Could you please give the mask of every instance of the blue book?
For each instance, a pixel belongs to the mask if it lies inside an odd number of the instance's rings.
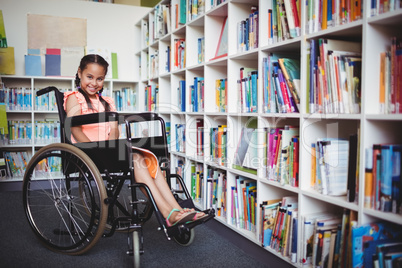
[[[381,171],[382,169],[381,176],[381,188],[380,186],[381,192],[381,198],[380,196],[381,204],[381,210],[386,212],[390,212],[392,209],[392,200],[391,202],[392,193],[392,145],[382,145],[381,148]]]
[[[252,101],[251,108],[251,112],[257,112],[258,99],[257,90],[258,84],[257,86],[258,75],[258,71],[254,71],[252,72],[251,73],[251,84],[252,96],[251,103]]]
[[[42,74],[41,60],[41,56],[37,55],[25,55],[25,75],[28,76],[41,76]]]
[[[45,75],[48,76],[60,76],[61,74],[61,55],[46,54],[45,57]]]

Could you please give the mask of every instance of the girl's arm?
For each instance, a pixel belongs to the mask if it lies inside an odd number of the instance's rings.
[[[76,97],[72,95],[67,98],[66,108],[67,116],[67,117],[78,116],[76,115],[81,115],[81,108]],[[77,142],[90,142],[91,140],[84,134],[82,130],[82,126],[78,126],[74,127],[71,127],[71,131],[74,138]],[[70,126],[66,126],[64,127],[68,127]],[[69,138],[71,137],[66,137]]]
[[[118,123],[116,122],[110,122],[109,124],[111,128],[109,136],[109,140],[114,140],[119,138],[119,132]]]

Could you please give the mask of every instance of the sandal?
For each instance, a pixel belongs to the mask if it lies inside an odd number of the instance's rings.
[[[207,217],[209,215],[204,212],[200,211],[196,211],[195,209],[183,208],[184,211],[189,212],[196,212],[196,214],[195,214],[193,219],[191,220],[193,221],[197,221]],[[204,213],[204,215],[198,217],[196,216],[200,213]]]
[[[169,221],[169,219],[173,212],[180,212],[180,210],[176,209],[172,209],[172,210],[166,219],[167,226],[169,227],[174,226],[181,223],[186,223],[193,220],[196,216],[197,213],[195,211],[193,212],[187,212],[183,213],[181,217],[172,224]]]

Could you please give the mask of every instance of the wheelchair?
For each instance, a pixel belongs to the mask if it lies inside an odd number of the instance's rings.
[[[163,230],[168,240],[172,239],[181,245],[188,246],[193,242],[195,226],[206,222],[216,216],[213,209],[204,210],[208,217],[192,222],[168,226],[159,210],[147,185],[136,182],[132,160],[132,145],[152,151],[157,157],[164,174],[175,198],[182,207],[196,209],[182,177],[177,174],[171,174],[165,130],[164,120],[155,113],[141,113],[124,116],[114,112],[108,112],[68,117],[63,109],[64,95],[55,87],[48,87],[37,91],[38,96],[54,91],[60,122],[61,143],[50,144],[37,151],[27,165],[23,183],[23,201],[25,214],[32,229],[39,240],[49,249],[56,252],[71,255],[84,254],[94,246],[101,237],[110,237],[116,232],[127,232],[128,236],[127,254],[132,256],[134,267],[140,267],[140,255],[144,253],[143,244],[142,226],[154,213],[160,226],[157,230]],[[80,143],[70,143],[71,131],[70,127],[88,124],[117,121],[119,125],[125,126],[125,139]],[[135,124],[149,126],[147,135],[137,138],[132,132]]]

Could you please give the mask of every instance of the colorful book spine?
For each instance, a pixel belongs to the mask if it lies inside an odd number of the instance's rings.
[[[158,84],[153,84],[151,85],[147,85],[145,88],[145,107],[146,111],[157,111],[159,108],[159,88]],[[122,98],[119,98],[119,101],[122,101]]]
[[[276,55],[271,54],[267,57],[263,58],[262,70],[263,100],[263,111],[267,113],[292,113],[299,112],[300,100],[299,96],[300,94],[299,90],[300,86],[300,64],[298,60],[287,58],[277,58]]]
[[[392,37],[390,41],[390,48],[388,51],[380,53],[380,73],[379,96],[379,113],[386,114],[390,114],[394,113],[398,114],[402,113],[402,106],[401,81],[400,77],[402,77],[402,49],[400,45],[400,41],[396,37]]]
[[[216,95],[215,93],[216,111],[219,112],[226,112],[227,108],[227,78],[223,78],[225,79],[219,79],[215,80],[215,89]]]
[[[177,124],[175,125],[176,137],[176,151],[184,153],[185,151],[185,143],[186,139],[185,128],[185,124]]]

